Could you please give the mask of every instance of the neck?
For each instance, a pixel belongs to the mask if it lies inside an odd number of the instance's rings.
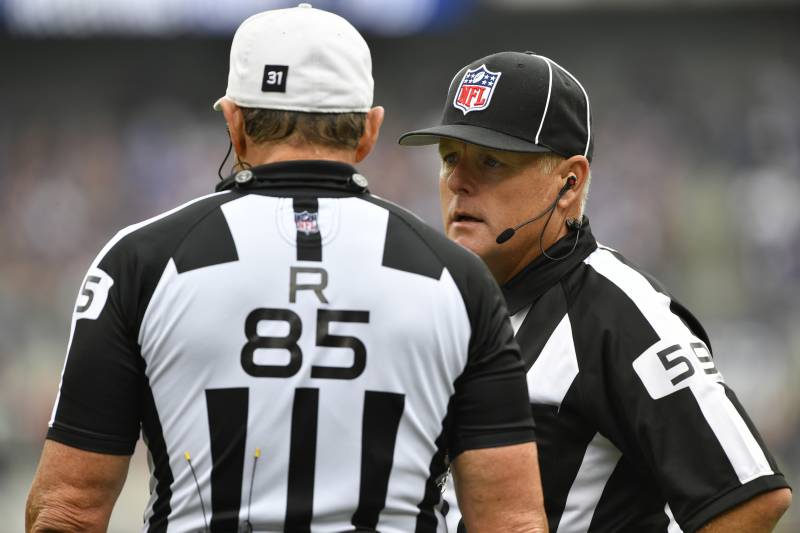
[[[295,160],[324,160],[341,162],[351,164],[356,163],[355,151],[353,150],[331,148],[312,144],[267,143],[259,145],[252,145],[248,147],[247,155],[243,160],[253,166]]]

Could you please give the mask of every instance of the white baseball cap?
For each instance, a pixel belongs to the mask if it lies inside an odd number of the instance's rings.
[[[304,3],[292,8],[266,11],[247,18],[237,29],[231,46],[229,78],[225,96],[216,101],[213,108],[220,111],[220,102],[225,98],[242,107],[321,113],[368,112],[372,105],[374,84],[371,71],[372,62],[369,47],[357,30],[345,19],[335,14],[314,8],[310,4]]]

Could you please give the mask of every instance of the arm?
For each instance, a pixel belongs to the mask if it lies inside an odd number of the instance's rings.
[[[696,335],[666,314],[652,323],[661,328],[662,337],[637,355],[641,345],[630,351],[635,354],[623,357],[624,350],[618,349],[608,356],[614,369],[610,389],[616,400],[606,411],[608,431],[621,430],[614,436],[633,450],[629,456],[649,470],[669,505],[669,511],[684,531],[725,532],[757,532],[769,530],[782,513],[782,509],[760,508],[761,496],[789,487],[752,422],[716,367],[706,340]],[[633,341],[620,335],[617,345],[629,348]]]
[[[91,533],[106,531],[113,507],[126,478],[130,456],[110,455],[84,451],[49,440],[45,443],[40,463],[26,504],[26,533],[82,532]]]
[[[546,533],[547,526],[540,481],[536,446],[532,442],[515,445],[465,451],[454,460],[453,469],[457,496],[467,530],[471,533]]]
[[[700,530],[700,533],[768,533],[772,531],[780,518],[788,508],[792,499],[792,492],[785,488],[763,493],[716,517]]]
[[[143,367],[135,335],[122,311],[135,312],[136,306],[122,294],[137,295],[138,287],[127,283],[123,275],[129,262],[120,248],[107,246],[95,260],[84,279],[73,315],[69,346],[60,386],[39,465],[26,505],[26,531],[41,533],[101,532],[106,530],[113,507],[126,477],[130,458],[139,436]]]

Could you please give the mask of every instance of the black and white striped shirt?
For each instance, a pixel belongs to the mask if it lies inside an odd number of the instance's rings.
[[[352,167],[337,162],[283,162],[255,168],[248,184],[204,197],[119,232],[96,257],[84,281],[73,317],[68,353],[47,438],[86,450],[112,454],[131,454],[141,429],[151,458],[152,486],[143,532],[195,532],[205,530],[206,511],[210,531],[236,531],[249,520],[255,531],[323,531],[446,532],[438,483],[445,473],[445,454],[534,440],[523,367],[500,290],[480,260],[400,208],[369,194]]]
[[[788,485],[738,400],[715,365],[709,340],[700,323],[655,281],[627,262],[618,252],[597,244],[586,222],[573,253],[561,262],[539,257],[503,287],[518,342],[528,369],[529,392],[536,426],[543,489],[551,533],[693,532],[717,515],[762,492]],[[549,250],[556,257],[568,252],[577,238],[574,230]]]

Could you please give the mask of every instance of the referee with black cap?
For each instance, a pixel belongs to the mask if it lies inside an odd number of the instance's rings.
[[[402,135],[401,145],[438,144],[441,161],[439,186],[443,221],[447,236],[480,255],[502,287],[527,370],[530,400],[536,425],[546,512],[551,533],[637,532],[770,532],[792,501],[788,485],[747,414],[717,368],[710,341],[698,320],[656,281],[611,248],[598,244],[583,213],[590,183],[594,136],[589,95],[577,78],[554,60],[533,53],[503,52],[481,58],[460,69],[450,84],[440,125]]]
[[[74,313],[67,358],[40,465],[27,503],[27,530],[104,532],[141,429],[151,460],[151,494],[141,527],[143,532],[330,532],[447,533],[440,487],[451,468],[456,477],[468,527],[485,533],[544,532],[546,528],[524,368],[500,290],[479,258],[453,243],[408,212],[369,193],[367,179],[354,168],[374,148],[384,111],[374,106],[370,50],[358,31],[338,15],[303,5],[257,14],[243,22],[233,38],[227,93],[214,106],[224,113],[237,159],[236,172],[222,181],[215,192],[119,232],[101,251],[86,275]]]

